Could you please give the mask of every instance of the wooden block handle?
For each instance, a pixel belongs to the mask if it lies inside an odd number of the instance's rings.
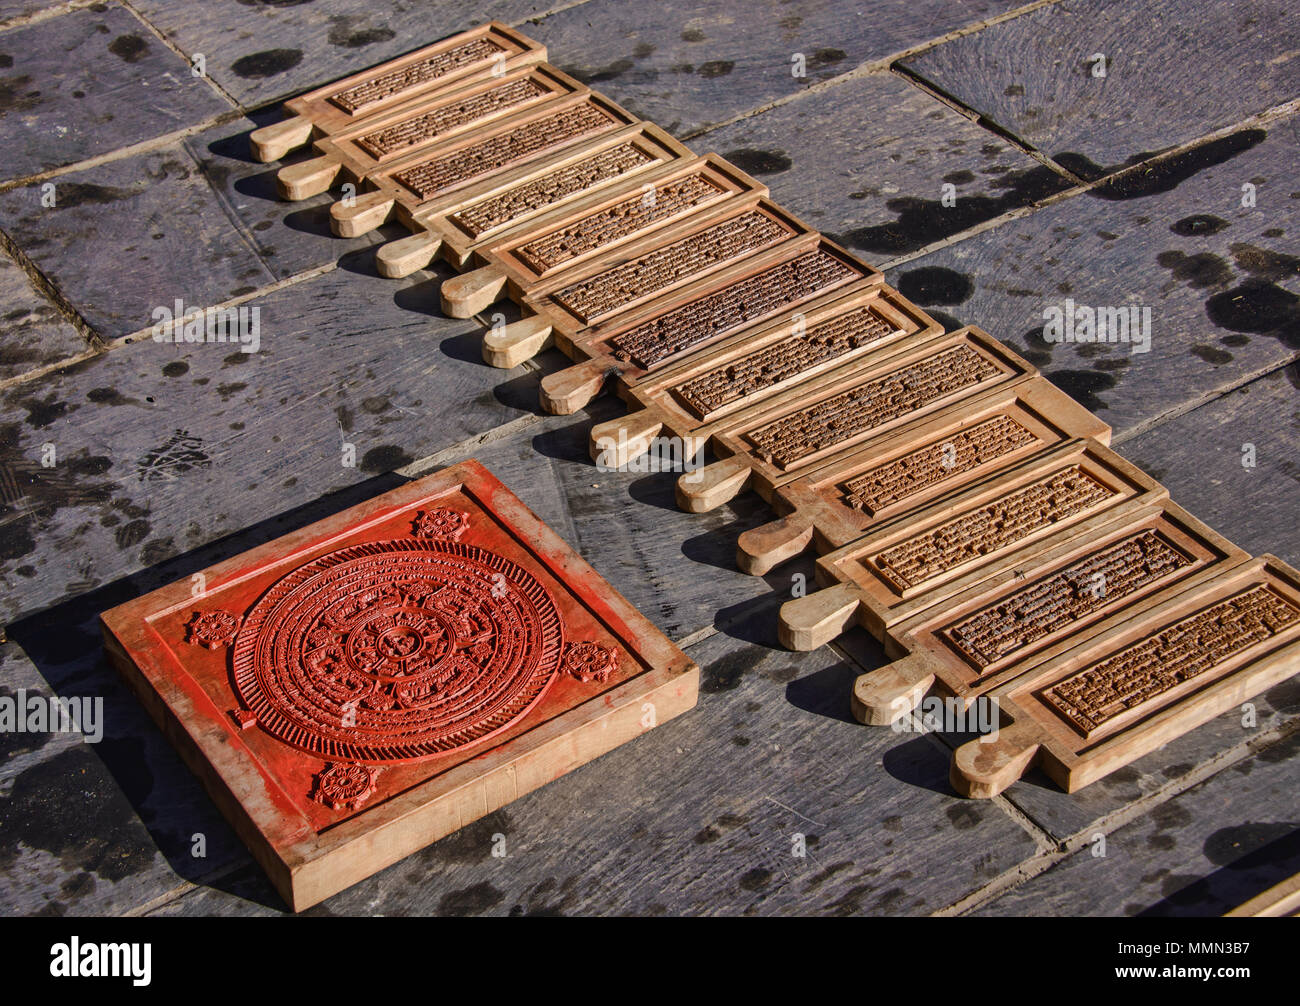
[[[957,748],[952,757],[950,780],[955,790],[966,797],[987,799],[997,795],[1022,776],[1036,762],[1041,746],[1041,736],[1030,722],[1024,721],[1000,729],[997,734],[968,742]]]
[[[551,324],[541,316],[532,316],[499,328],[489,328],[483,342],[483,359],[491,366],[504,369],[511,369],[550,346],[553,341]]]
[[[281,168],[277,174],[277,185],[280,196],[287,200],[295,201],[305,199],[328,190],[341,170],[341,165],[327,157],[320,157]]]
[[[859,676],[854,683],[851,702],[852,712],[856,719],[867,725],[888,725],[913,711],[933,684],[936,678],[929,656],[923,651],[917,651],[899,660]]]
[[[780,609],[778,634],[781,643],[789,649],[800,651],[812,650],[830,641],[851,625],[858,609],[861,596],[858,588],[853,584],[841,583],[784,603]]]
[[[388,218],[396,201],[381,191],[373,191],[356,196],[350,204],[341,200],[330,207],[331,229],[337,236],[349,238],[359,236],[380,227]]]
[[[506,287],[507,275],[496,266],[485,266],[448,279],[441,287],[441,300],[443,312],[451,317],[468,318],[483,311],[497,301]]]
[[[738,567],[745,572],[755,575],[763,575],[776,566],[791,559],[805,551],[811,544],[814,534],[814,526],[811,518],[797,511],[788,516],[749,530],[741,534],[738,540],[736,557]]]
[[[606,362],[601,360],[591,360],[548,375],[541,383],[541,404],[545,411],[555,414],[570,414],[584,407],[600,393],[607,378],[617,371]]]
[[[294,149],[302,146],[309,142],[313,128],[310,120],[302,116],[293,117],[252,131],[249,138],[252,156],[257,160],[263,162],[278,160]]]
[[[687,512],[702,513],[714,509],[731,499],[743,490],[752,476],[752,469],[747,456],[739,454],[684,474],[677,479],[676,494],[678,505]]]
[[[380,247],[376,254],[376,266],[380,275],[389,278],[403,278],[430,264],[442,245],[442,240],[431,232],[425,231],[386,244]]]
[[[591,430],[589,452],[593,460],[604,469],[621,469],[633,458],[646,452],[655,438],[663,428],[663,422],[656,410],[646,409],[595,425]]]

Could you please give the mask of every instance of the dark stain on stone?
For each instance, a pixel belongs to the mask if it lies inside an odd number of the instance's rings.
[[[53,393],[42,399],[31,397],[19,400],[17,404],[27,412],[26,423],[36,429],[48,427],[65,416],[71,411],[75,411],[75,407],[71,408],[65,402],[57,401]]]
[[[1216,234],[1231,225],[1220,217],[1208,214],[1195,214],[1176,221],[1170,228],[1172,232],[1181,236],[1206,236]]]
[[[504,894],[490,883],[485,881],[460,890],[451,892],[442,897],[438,904],[438,915],[467,916],[481,913],[501,904],[504,899]]]
[[[1200,344],[1192,347],[1189,351],[1192,355],[1212,365],[1220,365],[1228,363],[1233,360],[1232,354],[1209,345]]]
[[[140,561],[145,566],[153,566],[176,556],[178,551],[172,538],[167,538],[146,542],[140,553]]]
[[[115,406],[133,403],[135,400],[122,395],[117,389],[105,387],[91,389],[86,396],[89,401],[99,404]]]
[[[958,196],[954,205],[945,206],[941,200],[904,196],[888,199],[885,206],[898,216],[893,221],[854,229],[834,235],[840,242],[867,252],[882,254],[897,254],[915,250],[997,217],[1013,209],[1023,208],[1065,188],[1068,184],[1064,178],[1044,166],[1003,174],[990,184],[996,195],[973,194]]]
[[[151,526],[148,521],[140,519],[131,521],[115,530],[115,540],[119,548],[125,550],[135,546],[146,539],[151,531]]]
[[[55,182],[55,209],[61,209],[85,205],[105,205],[134,197],[138,192],[128,188],[119,188],[91,183]]]
[[[695,834],[693,838],[694,843],[698,845],[710,844],[717,841],[721,837],[721,833],[717,829],[712,826],[708,826]]]
[[[570,74],[582,82],[588,84],[606,82],[616,79],[634,67],[633,61],[629,59],[619,59],[605,66],[590,70],[582,68],[569,67],[565,68]]]
[[[1010,97],[1023,96],[1025,93],[1023,86],[1018,84],[1012,84],[1004,88],[1003,95]]]
[[[1114,201],[1142,198],[1174,190],[1183,182],[1204,170],[1226,162],[1257,145],[1267,137],[1267,131],[1260,129],[1246,129],[1208,142],[1159,162],[1141,166],[1130,172],[1106,181],[1088,192],[1093,197]]]
[[[707,79],[725,76],[731,73],[734,68],[734,61],[726,60],[715,60],[702,63],[697,70],[698,75]]]
[[[361,460],[360,467],[362,471],[373,474],[379,474],[389,472],[408,464],[412,461],[413,457],[400,447],[395,445],[385,445],[368,450]]]
[[[637,59],[645,59],[652,55],[656,50],[656,46],[650,43],[640,43],[633,49],[633,56]]]
[[[847,53],[843,50],[835,48],[818,48],[807,57],[806,64],[807,68],[813,70],[835,65],[841,62],[847,58]]]
[[[700,690],[708,694],[715,694],[733,690],[739,686],[742,677],[762,660],[762,647],[750,646],[726,655],[704,667]]]
[[[950,805],[945,812],[945,816],[951,821],[955,829],[961,831],[968,830],[979,824],[981,819],[981,814],[972,804],[962,802]]]
[[[955,305],[966,301],[974,293],[974,285],[969,277],[946,267],[925,266],[910,270],[899,277],[897,287],[904,296],[920,305],[940,304],[945,305]]]
[[[357,19],[346,16],[331,17],[332,25],[327,36],[329,43],[334,46],[353,49],[389,40],[395,37],[395,32],[389,28],[370,28],[354,30],[353,25]]]
[[[232,396],[248,387],[247,382],[234,382],[219,384],[216,389],[222,400],[227,401]]]
[[[753,175],[764,175],[780,173],[789,170],[792,166],[792,160],[782,151],[767,151],[750,148],[742,148],[728,151],[724,156],[743,171]]]
[[[734,746],[741,747],[746,747],[751,743],[751,739],[742,735],[735,735],[731,738],[731,742]]]
[[[1261,279],[1275,282],[1300,277],[1300,257],[1265,249],[1246,243],[1233,243],[1229,249],[1238,267],[1242,270]]]
[[[976,177],[970,170],[959,170],[942,176],[942,181],[956,185],[962,185],[971,183],[976,181]]]
[[[1275,843],[1295,845],[1296,824],[1284,822],[1245,822],[1238,825],[1218,829],[1206,838],[1202,850],[1207,859],[1219,867],[1231,867],[1234,863],[1264,847]]]
[[[239,58],[231,66],[232,71],[241,78],[250,80],[263,79],[288,71],[300,63],[303,57],[302,51],[298,49],[280,48],[260,52]]]
[[[1225,261],[1220,257],[1211,253],[1203,252],[1188,256],[1179,250],[1166,250],[1157,255],[1156,260],[1163,267],[1171,271],[1174,277],[1193,288],[1203,288],[1226,285],[1233,279],[1233,273]]]
[[[188,372],[189,368],[189,364],[184,361],[175,361],[165,365],[162,369],[163,376],[172,377],[177,377],[182,376]]]
[[[110,52],[129,63],[136,63],[148,52],[148,43],[138,35],[132,34],[118,36],[108,46]]]
[[[1252,277],[1238,286],[1214,295],[1205,302],[1206,314],[1216,326],[1236,332],[1274,336],[1290,349],[1300,349],[1300,297],[1274,283]]]
[[[760,867],[749,870],[740,877],[739,885],[742,889],[753,892],[761,891],[771,882],[772,871]]]
[[[1046,374],[1050,381],[1084,407],[1094,412],[1108,408],[1107,403],[1097,396],[1102,393],[1113,389],[1118,381],[1112,374],[1090,370],[1060,370]]]
[[[695,28],[682,30],[681,37],[682,40],[688,42],[699,42],[704,41],[708,38],[701,29]]]
[[[0,525],[0,560],[15,560],[35,552],[36,545],[32,532],[30,518],[23,518]]]

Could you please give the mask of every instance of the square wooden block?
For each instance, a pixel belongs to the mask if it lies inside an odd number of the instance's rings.
[[[694,706],[700,670],[479,463],[469,461],[397,489],[106,612],[102,620],[108,654],[295,911],[308,907]]]

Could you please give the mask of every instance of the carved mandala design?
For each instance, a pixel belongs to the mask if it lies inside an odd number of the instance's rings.
[[[212,649],[228,645],[234,638],[240,623],[239,618],[229,612],[218,609],[209,611],[195,612],[186,626],[186,642]]]
[[[371,543],[341,549],[306,564],[275,583],[250,611],[235,641],[232,672],[237,693],[260,727],[287,744],[332,761],[383,762],[417,760],[454,750],[503,730],[535,705],[559,669],[563,644],[561,619],[548,592],[524,568],[487,550],[458,542],[423,538]]]
[[[467,514],[447,508],[436,508],[431,510],[419,512],[414,519],[412,532],[416,537],[452,540],[458,540],[469,527],[469,518]]]
[[[365,802],[374,791],[379,769],[357,764],[335,764],[322,771],[316,778],[313,796],[317,801],[335,810],[355,809]]]
[[[562,667],[565,672],[582,682],[605,682],[618,666],[618,651],[591,641],[579,641],[567,645],[564,652]]]

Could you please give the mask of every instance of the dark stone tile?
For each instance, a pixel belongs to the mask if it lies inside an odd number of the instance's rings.
[[[85,351],[89,348],[84,338],[63,316],[56,307],[35,290],[25,272],[9,258],[0,256],[0,317],[3,321],[3,341],[0,345],[0,379],[12,377]]]
[[[1295,786],[1298,736],[1293,735],[1167,801],[1105,838],[1104,856],[1093,854],[1103,846],[1092,842],[1055,866],[983,907],[977,915],[1072,915],[1219,916],[1300,870],[1300,794]]]
[[[547,45],[551,61],[678,136],[698,131],[847,71],[1018,6],[1006,0],[979,0],[958,5],[932,0],[906,3],[896,0],[864,6],[842,0],[796,6],[774,0],[738,5],[721,0],[630,5],[612,0],[596,0],[521,27]],[[857,127],[863,119],[856,115],[843,117],[841,128]],[[794,77],[795,55],[803,56],[804,76]],[[874,115],[874,108],[866,106],[862,117]]]
[[[100,9],[83,9],[0,34],[0,132],[7,152],[2,173],[6,179],[19,178],[88,158],[182,128],[228,110],[230,106],[206,82],[191,75],[190,67],[151,34],[131,13],[113,3]]]
[[[892,269],[886,279],[947,325],[977,324],[1023,353],[1058,385],[1113,426],[1118,440],[1174,409],[1184,408],[1294,360],[1300,347],[1300,258],[1294,257],[1292,236],[1300,225],[1300,200],[1294,199],[1294,147],[1290,123],[1278,123],[1269,131],[1243,131],[1229,144],[1177,163],[1184,170],[1150,173],[1146,185],[1118,190],[1102,189],[1065,199]],[[1150,310],[1150,350],[1142,354],[1132,342],[1046,342],[1043,335],[1052,310],[1063,312],[1069,300],[1078,309],[1146,307]],[[1255,206],[1243,206],[1243,183],[1255,188]]]
[[[894,74],[882,73],[855,79],[723,127],[693,141],[697,150],[716,150],[767,184],[776,200],[840,242],[878,263],[947,237],[1068,187],[1065,179]]]
[[[265,286],[276,278],[264,265],[210,187],[185,145],[178,143],[148,154],[127,158],[0,194],[0,225],[100,334],[110,339],[153,326],[155,308],[182,299],[189,309],[212,305]],[[42,206],[43,185],[54,185],[54,207]]]
[[[1300,83],[1291,60],[1300,42],[1300,21],[1269,0],[1174,7],[1156,0],[1065,0],[943,44],[903,61],[909,69],[1086,178],[1094,178],[1125,164],[1215,131],[1300,95]],[[1105,55],[1105,78],[1094,77],[1094,54]]]

